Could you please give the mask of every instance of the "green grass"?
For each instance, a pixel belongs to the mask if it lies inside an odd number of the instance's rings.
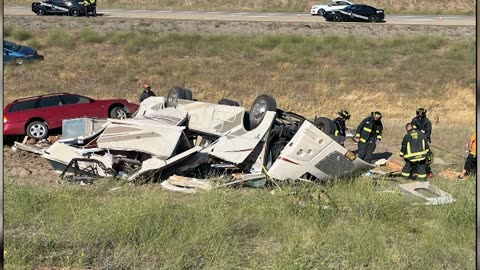
[[[79,34],[80,34],[81,39],[85,40],[86,42],[95,43],[101,43],[107,38],[89,28],[83,28]]]
[[[187,268],[228,269],[423,269],[472,269],[475,262],[475,182],[453,183],[440,180],[436,184],[452,193],[457,200],[454,204],[439,206],[417,205],[399,193],[384,193],[379,191],[389,189],[388,181],[378,179],[375,185],[371,180],[339,181],[322,187],[311,185],[283,186],[283,193],[276,189],[273,194],[265,189],[220,190],[192,195],[179,194],[161,191],[155,183],[137,187],[114,181],[102,181],[91,187],[82,187],[70,184],[54,187],[15,184],[6,179],[5,194],[5,233],[6,267],[36,268],[47,267],[62,267],[108,269],[116,268],[131,269],[183,269]],[[120,185],[119,190],[109,190]]]
[[[51,47],[61,47],[67,49],[71,49],[75,46],[75,42],[72,35],[68,31],[58,28],[49,31],[47,37],[46,44]]]
[[[6,30],[6,34],[10,35],[17,40],[22,41],[28,40],[28,39],[32,38],[32,33],[20,27],[14,27],[13,29],[11,28]]]

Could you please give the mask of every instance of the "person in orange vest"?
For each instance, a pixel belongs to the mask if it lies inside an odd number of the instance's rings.
[[[461,173],[457,178],[459,180],[463,180],[466,175],[475,175],[476,173],[476,166],[477,168],[476,161],[477,163],[476,156],[476,132],[474,132],[472,136],[470,138],[468,144],[468,148],[469,154],[466,161],[464,165],[464,168]]]

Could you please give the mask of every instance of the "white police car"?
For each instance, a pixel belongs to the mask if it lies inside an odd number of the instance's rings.
[[[323,16],[323,15],[326,11],[330,11],[339,10],[344,8],[352,4],[351,2],[343,0],[332,0],[325,4],[316,5],[312,6],[311,11],[310,10],[311,15],[316,15]]]

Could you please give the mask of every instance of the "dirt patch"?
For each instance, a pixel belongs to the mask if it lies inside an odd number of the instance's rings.
[[[59,183],[60,179],[59,175],[55,173],[47,160],[36,154],[20,150],[13,151],[11,147],[4,147],[3,151],[4,159],[4,173],[5,181],[21,181],[22,183],[26,183],[46,185],[55,185]]]
[[[73,18],[66,16],[48,16],[43,17],[6,15],[4,19],[4,26],[12,25],[35,31],[46,31],[53,28],[60,28],[75,32],[87,27],[98,32],[143,30],[154,32],[190,32],[208,34],[228,34],[232,33],[253,36],[284,33],[306,35],[343,35],[383,37],[401,35],[432,34],[454,39],[473,37],[475,33],[475,26],[415,25],[366,24],[358,23],[333,24],[325,23],[314,23],[266,22],[226,21],[169,20],[163,19],[109,18]]]

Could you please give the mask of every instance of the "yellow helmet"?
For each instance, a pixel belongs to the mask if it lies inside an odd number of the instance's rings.
[[[427,112],[426,109],[422,108],[420,108],[416,110],[416,115],[421,117],[425,117]]]
[[[382,116],[382,114],[378,111],[374,111],[376,112],[372,112],[371,115],[375,120],[381,120]]]
[[[343,110],[339,112],[338,111],[338,115],[343,118],[347,120],[350,119],[350,115],[351,116],[348,111],[344,110]]]

